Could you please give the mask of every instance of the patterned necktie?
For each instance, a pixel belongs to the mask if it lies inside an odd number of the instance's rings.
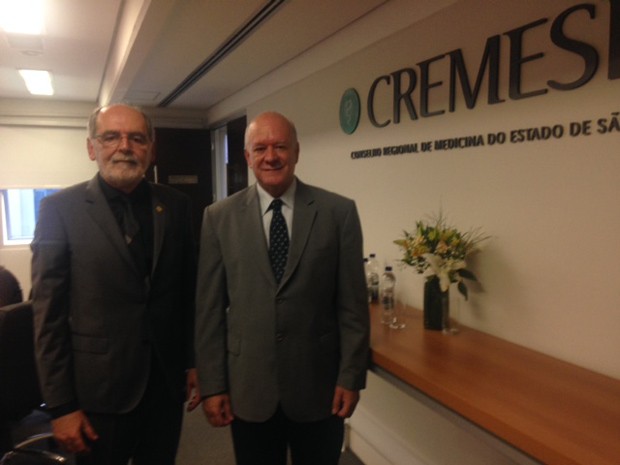
[[[277,282],[279,283],[283,275],[286,264],[289,244],[288,232],[286,222],[281,212],[282,202],[280,199],[274,199],[269,207],[273,212],[270,227],[269,257],[271,262],[272,269]]]
[[[133,209],[131,203],[129,199],[123,196],[122,198],[123,202],[123,208],[122,227],[125,239],[127,244],[131,244],[134,238],[137,234],[139,230],[139,224],[134,214]]]

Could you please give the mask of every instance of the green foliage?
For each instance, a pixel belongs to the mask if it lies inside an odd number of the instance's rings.
[[[478,244],[489,237],[482,234],[479,229],[473,229],[463,233],[449,224],[440,212],[437,216],[433,217],[430,222],[417,221],[415,231],[403,231],[403,238],[394,241],[404,254],[400,260],[403,264],[414,268],[417,273],[427,273],[431,276],[437,276],[440,280],[440,286],[444,292],[448,290],[450,283],[458,283],[458,290],[468,299],[468,291],[463,279],[477,281],[475,275],[470,271],[466,269],[466,258],[477,249]]]

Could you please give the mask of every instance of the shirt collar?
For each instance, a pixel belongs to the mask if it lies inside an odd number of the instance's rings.
[[[134,201],[146,201],[149,197],[149,189],[147,179],[142,179],[136,188],[131,193],[127,194],[113,187],[107,183],[98,172],[98,180],[102,191],[105,197],[108,201],[112,200],[113,201],[122,197],[126,197]]]
[[[266,214],[272,201],[274,198],[257,183],[256,184],[258,197],[259,199],[261,210],[262,215]],[[294,205],[294,201],[297,184],[297,179],[295,178],[289,187],[283,195],[279,197],[282,201],[285,206],[293,210]]]

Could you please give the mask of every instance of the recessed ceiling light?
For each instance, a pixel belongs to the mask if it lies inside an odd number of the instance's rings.
[[[43,0],[0,0],[0,26],[5,32],[10,33],[42,35],[44,31],[44,13]]]
[[[51,81],[51,75],[48,71],[40,70],[34,70],[20,69],[19,72],[24,80],[27,88],[30,93],[34,95],[53,95],[54,92]]]
[[[43,45],[43,40],[42,36],[40,36],[25,34],[7,33],[6,36],[9,46],[14,49],[21,51],[27,50],[30,51],[38,51],[42,53],[44,48]]]

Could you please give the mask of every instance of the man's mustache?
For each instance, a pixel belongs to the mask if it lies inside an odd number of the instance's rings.
[[[123,163],[138,164],[138,162],[136,158],[132,156],[127,157],[127,156],[123,157],[116,157],[112,158],[112,162],[115,163]]]

